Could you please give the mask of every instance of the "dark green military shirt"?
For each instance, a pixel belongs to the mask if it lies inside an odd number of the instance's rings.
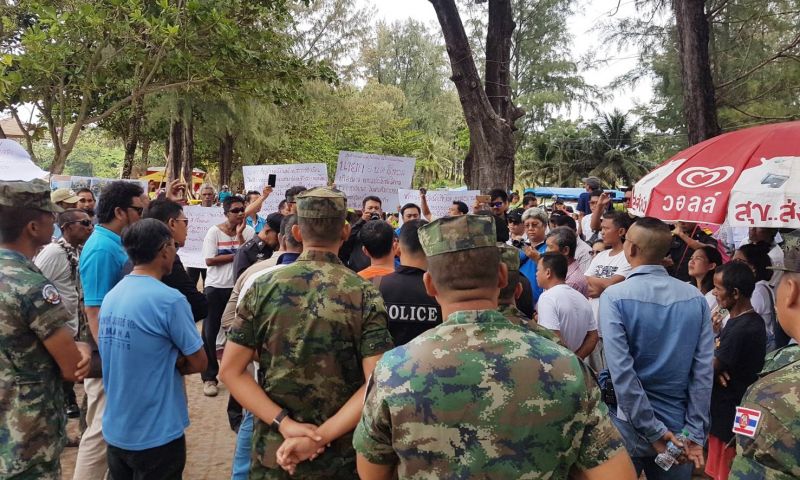
[[[742,402],[742,407],[760,413],[753,436],[737,434],[737,454],[729,476],[730,480],[786,480],[800,478],[800,345],[790,345],[768,356],[760,378],[749,389]]]
[[[66,420],[59,367],[44,346],[43,341],[67,324],[71,317],[60,303],[60,294],[35,265],[18,252],[0,248],[0,359],[0,478],[6,478],[41,464],[57,461],[66,441],[65,432]]]
[[[625,450],[621,438],[611,421],[595,381],[588,368],[571,352],[524,328],[511,324],[500,312],[488,310],[454,312],[443,324],[424,333],[406,345],[388,352],[377,364],[362,416],[354,436],[355,450],[374,464],[397,465],[398,478],[565,479],[571,468],[592,469]]]
[[[288,409],[293,420],[319,425],[335,414],[365,382],[362,362],[364,358],[381,354],[393,347],[387,324],[387,315],[383,301],[375,287],[344,266],[335,254],[311,250],[303,253],[296,262],[259,278],[241,300],[237,317],[229,334],[230,341],[258,350],[260,357],[260,383],[269,397],[279,405]],[[352,447],[352,434],[336,440],[316,461],[298,464],[297,478],[355,478],[355,454]],[[250,478],[290,478],[276,463],[275,452],[284,440],[279,433],[257,419],[254,429],[254,455],[258,457],[251,466]]]

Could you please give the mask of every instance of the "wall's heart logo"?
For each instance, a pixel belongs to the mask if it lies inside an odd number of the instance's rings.
[[[714,168],[698,167],[694,167],[688,168],[679,173],[676,179],[678,184],[686,188],[697,188],[714,186],[722,183],[728,180],[735,172],[734,168],[729,166],[723,166]]]

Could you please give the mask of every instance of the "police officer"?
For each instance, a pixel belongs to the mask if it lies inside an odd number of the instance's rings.
[[[442,323],[441,312],[438,302],[426,292],[423,282],[423,276],[427,267],[427,260],[419,240],[418,229],[429,222],[418,219],[405,222],[400,230],[399,241],[401,267],[394,273],[381,277],[377,277],[372,281],[378,286],[387,308],[389,330],[396,346],[405,344],[425,331]]]
[[[736,413],[733,426],[737,443],[737,456],[733,463],[729,478],[735,480],[745,480],[768,479],[779,480],[800,478],[800,398],[796,392],[800,381],[800,348],[796,343],[800,338],[800,229],[783,236],[784,266],[772,268],[784,272],[777,286],[775,304],[778,320],[786,333],[794,339],[793,343],[768,355],[759,379],[749,389]]]
[[[74,342],[72,333],[66,323],[72,318],[61,303],[60,293],[31,261],[36,251],[50,242],[54,228],[53,214],[63,210],[51,202],[49,185],[40,179],[31,182],[13,181],[0,181],[0,286],[0,349],[3,353],[0,357],[0,479],[60,479],[60,454],[66,442],[66,423],[62,379],[73,382],[82,380],[88,371],[91,352],[88,345]]]
[[[438,219],[420,229],[420,239],[429,261],[424,280],[428,293],[436,297],[447,320],[404,346],[386,353],[375,369],[371,386],[354,438],[360,478],[389,479],[395,474],[400,478],[564,478],[581,471],[585,479],[635,479],[633,466],[612,423],[590,371],[579,359],[565,349],[510,322],[496,310],[499,290],[507,284],[507,269],[500,259],[492,216],[468,215]]]
[[[349,479],[355,477],[355,454],[352,444],[352,433],[362,408],[366,380],[383,352],[392,348],[384,304],[376,289],[342,264],[337,255],[341,245],[349,237],[350,227],[345,224],[346,196],[326,186],[302,192],[296,197],[298,222],[292,229],[292,234],[303,243],[304,251],[294,263],[258,278],[241,300],[223,357],[220,376],[239,403],[256,416],[250,479],[290,478],[279,465],[276,453],[280,447],[291,460],[281,464],[304,479]],[[246,369],[257,350],[259,354],[259,386]],[[296,463],[316,455],[324,447],[324,452],[315,462]]]
[[[252,238],[243,244],[236,253],[234,260],[234,275],[236,279],[248,268],[254,264],[262,260],[269,259],[279,247],[278,236],[284,215],[277,213],[271,213],[267,217],[261,230]]]

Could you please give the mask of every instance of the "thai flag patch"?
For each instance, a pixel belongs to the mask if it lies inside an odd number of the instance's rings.
[[[749,437],[754,438],[756,433],[757,428],[761,418],[762,413],[759,411],[737,406],[732,432]]]

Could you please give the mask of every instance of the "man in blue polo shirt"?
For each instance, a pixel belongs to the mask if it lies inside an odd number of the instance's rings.
[[[101,308],[99,326],[99,344],[103,369],[103,381],[107,394],[106,408],[103,417],[103,435],[108,443],[108,462],[111,478],[180,478],[185,464],[186,454],[184,431],[189,424],[187,401],[181,376],[204,371],[207,365],[207,358],[187,300],[178,290],[166,286],[160,279],[171,272],[177,251],[171,230],[163,223],[154,219],[144,219],[126,229],[122,238],[123,244],[134,266],[132,273],[126,276],[106,295]]]
[[[84,292],[84,303],[90,334],[86,333],[85,339],[95,345],[98,337],[98,323],[100,307],[105,296],[132,268],[127,254],[122,246],[120,235],[124,228],[138,221],[141,217],[144,206],[140,197],[144,192],[138,183],[118,181],[108,184],[102,192],[98,205],[97,214],[99,223],[85,244],[80,258],[79,269]],[[107,472],[106,447],[102,431],[102,418],[106,401],[102,378],[88,378],[83,382],[87,398],[86,430],[81,437],[73,480],[103,479]],[[89,372],[93,374],[97,377],[97,372]]]

